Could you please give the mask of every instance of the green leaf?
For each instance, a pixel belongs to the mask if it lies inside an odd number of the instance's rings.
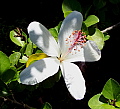
[[[8,57],[7,58],[6,54],[4,54],[1,50],[0,52],[0,75],[1,75],[10,68],[10,61]]]
[[[5,72],[4,73],[1,77],[1,78],[5,83],[9,83],[14,77],[17,71],[15,67],[12,67]]]
[[[119,94],[116,99],[116,101],[120,101],[120,94]]]
[[[58,33],[55,28],[50,28],[49,30],[53,37],[57,40],[58,38]]]
[[[23,56],[26,50],[27,44],[25,44],[20,50],[21,55]]]
[[[10,62],[12,66],[17,65],[19,59],[21,55],[21,53],[19,52],[15,52],[9,56]]]
[[[104,41],[108,40],[110,37],[110,35],[104,35]]]
[[[89,100],[88,104],[91,109],[116,109],[114,106],[110,105],[107,104],[102,102],[99,100],[101,95],[102,94],[98,94],[94,96]]]
[[[118,82],[113,79],[109,79],[104,86],[104,87],[102,91],[103,96],[108,99],[114,100],[118,98],[117,97],[120,93],[120,86]]]
[[[54,27],[55,28],[50,28],[49,31],[56,40],[57,41],[58,40],[58,36],[59,32],[62,22],[59,22],[58,26]]]
[[[88,33],[88,27],[84,24],[86,23],[82,22],[82,31],[86,33],[84,34],[88,35],[89,31]]]
[[[120,101],[116,101],[118,102],[115,102],[115,105],[118,107],[120,107]]]
[[[73,12],[74,11],[68,11],[64,13],[64,17],[67,17],[69,14]]]
[[[17,45],[23,47],[25,43],[25,41],[22,41],[22,37],[21,36],[17,36],[19,35],[13,30],[11,31],[10,32],[10,37],[11,41],[15,43]]]
[[[103,48],[104,44],[104,36],[102,32],[98,29],[96,27],[95,32],[92,36],[89,36],[88,34],[87,38],[88,40],[92,40],[92,41],[96,42],[97,45],[100,50]]]
[[[52,106],[47,102],[45,102],[42,107],[41,109],[52,109]]]
[[[100,109],[117,109],[113,106],[108,104],[103,103],[105,104],[102,104]]]
[[[91,16],[88,16],[86,20],[84,22],[87,27],[91,27],[90,26],[95,24],[99,22],[99,18],[98,17],[94,15],[89,15]]]
[[[99,99],[101,95],[102,94],[98,94],[94,96],[88,101],[88,104],[91,109],[100,109],[100,108],[103,103],[99,101]]]
[[[31,42],[30,41],[27,45],[25,53],[28,57],[29,56],[32,54],[33,50],[33,43]]]
[[[65,17],[69,14],[65,14],[68,13],[75,10],[78,11],[82,12],[82,9],[80,3],[76,0],[64,0],[62,4],[62,10],[64,14],[64,18]]]

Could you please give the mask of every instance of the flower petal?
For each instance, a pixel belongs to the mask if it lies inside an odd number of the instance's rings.
[[[70,54],[69,52],[66,56],[64,61],[69,62],[74,62],[85,61],[84,53],[84,49],[82,48],[78,49],[81,51],[74,50],[74,47],[73,49]]]
[[[23,83],[21,84],[33,85],[43,81],[44,80],[53,75],[58,71],[60,63],[58,59],[49,57],[50,58],[45,58],[35,62],[35,63],[32,64],[21,72],[20,75],[20,81]]]
[[[64,61],[69,62],[76,62],[80,61],[85,62],[89,62],[98,61],[101,57],[101,52],[98,48],[98,47],[94,41],[93,41],[90,40],[85,43],[87,44],[82,47],[84,48],[78,47],[81,45],[77,45],[77,48],[79,48],[79,52],[78,50],[74,50],[74,47],[73,50],[70,52],[72,53],[70,53],[66,56]]]
[[[98,48],[98,47],[94,41],[89,40],[89,42],[88,40],[85,47],[84,45],[84,53],[85,61],[88,62],[98,61],[101,57],[101,52]]]
[[[81,28],[82,23],[83,19],[82,14],[80,12],[74,11],[66,17],[62,23],[59,33],[59,38],[58,42],[61,49],[62,54],[64,55],[65,54],[69,47],[69,46],[66,45],[66,41],[65,40],[71,35],[73,31],[78,30],[82,29]]]
[[[54,38],[53,38],[49,32],[43,25],[38,22],[34,22],[30,23],[28,27],[28,31],[31,41],[39,47],[43,52],[49,56],[59,56],[59,50],[58,45]]]
[[[62,73],[67,87],[70,93],[76,100],[80,100],[84,98],[85,92],[86,92],[85,81],[80,70],[77,66],[78,65],[76,65],[72,63],[66,62],[62,62],[61,67]]]

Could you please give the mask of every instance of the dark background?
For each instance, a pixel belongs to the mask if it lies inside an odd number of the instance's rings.
[[[109,40],[105,42],[105,45],[102,51],[102,56],[100,60],[101,61],[89,63],[88,62],[84,63],[76,63],[81,69],[83,73],[86,83],[87,91],[84,99],[80,101],[77,101],[72,98],[66,88],[62,77],[60,81],[55,84],[52,88],[44,90],[44,93],[40,93],[40,95],[32,95],[38,93],[39,93],[36,89],[29,98],[29,99],[30,100],[25,103],[27,104],[34,107],[40,107],[42,103],[41,104],[41,100],[42,98],[42,102],[48,102],[52,105],[53,109],[76,109],[74,108],[81,109],[89,109],[88,105],[87,104],[89,99],[94,95],[101,92],[104,85],[109,78],[113,78],[114,79],[120,83],[120,70],[119,72],[120,64],[119,65],[120,58],[120,26],[118,26],[118,27],[112,30],[108,31],[110,38]],[[7,54],[9,56],[12,52],[12,51],[16,49],[20,49],[19,47],[12,42],[11,41],[9,37],[9,32],[17,27],[21,28],[27,33],[26,29],[29,23],[33,21],[38,21],[48,28],[48,29],[56,26],[59,22],[63,20],[64,18],[62,10],[62,0],[51,0],[27,1],[29,2],[23,1],[5,1],[5,0],[1,2],[0,13],[0,50]],[[90,11],[89,10],[89,15],[93,14],[94,15],[98,16],[100,19],[100,23],[98,23],[98,27],[101,31],[102,30],[106,28],[119,22],[120,22],[120,17],[119,8],[120,4],[113,4],[108,1],[106,5],[102,8],[98,9],[94,6],[93,1],[95,0],[79,0],[82,5],[83,9],[83,13],[85,11],[88,6],[92,5],[92,7]],[[25,93],[16,93],[16,98],[20,100],[24,100],[23,98],[25,97],[27,92],[23,92]],[[117,7],[118,5],[118,8],[114,8]],[[115,11],[113,10],[116,9]]]

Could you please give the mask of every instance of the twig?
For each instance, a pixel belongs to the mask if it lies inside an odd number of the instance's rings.
[[[15,104],[19,105],[25,108],[26,109],[31,109],[34,108],[27,105],[28,104],[19,103],[18,101],[9,99],[10,98],[1,97],[0,95],[0,98],[4,100],[4,102],[8,101]]]
[[[119,26],[120,26],[120,22],[116,24],[105,29],[101,31],[103,33],[108,32],[108,31],[113,29]]]

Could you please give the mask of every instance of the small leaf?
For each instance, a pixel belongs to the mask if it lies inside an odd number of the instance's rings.
[[[104,36],[102,32],[98,29],[96,27],[95,33],[91,36],[87,36],[88,41],[89,40],[93,40],[92,41],[96,42],[97,45],[100,50],[103,48],[104,44]]]
[[[67,11],[64,13],[64,17],[66,17],[71,13],[74,11]]]
[[[114,106],[110,105],[107,104],[102,102],[99,100],[101,95],[102,94],[98,94],[94,96],[89,100],[88,104],[91,109],[116,109]]]
[[[25,43],[25,41],[22,41],[22,40],[21,36],[17,36],[18,34],[13,30],[11,31],[10,32],[10,37],[11,41],[15,43],[17,45],[23,47]]]
[[[25,53],[28,57],[29,56],[32,54],[33,50],[33,46],[32,42],[29,42],[27,45]]]
[[[57,32],[58,34],[62,23],[62,21],[59,22],[59,23],[55,28]]]
[[[96,94],[98,95],[94,95],[89,101],[88,104],[91,109],[99,109],[99,106],[100,108],[103,103],[99,101],[99,99],[101,95],[102,94]]]
[[[104,41],[108,40],[110,37],[110,35],[104,35]]]
[[[1,50],[0,52],[0,75],[1,75],[10,68],[10,61],[8,57],[7,58],[6,54],[4,54]]]
[[[54,27],[55,28],[50,28],[49,30],[52,35],[56,40],[57,41],[58,40],[58,36],[59,32],[62,22],[59,22],[58,26]]]
[[[35,61],[48,57],[47,56],[45,53],[35,53],[37,54],[32,54],[29,58],[26,64],[26,68],[27,67]]]
[[[19,52],[15,52],[9,56],[10,62],[12,66],[17,65],[19,59],[21,55],[21,53]]]
[[[120,93],[120,86],[118,82],[113,79],[109,79],[104,86],[104,87],[102,91],[103,96],[108,99],[114,100],[118,98],[117,97]]]
[[[88,27],[95,24],[99,22],[99,18],[98,17],[94,15],[89,15],[91,16],[88,16],[86,20],[84,22],[87,27]]]
[[[62,10],[64,14],[64,18],[65,17],[69,14],[65,14],[67,13],[75,10],[78,11],[82,12],[82,9],[80,3],[76,0],[64,0],[62,4]]]
[[[84,34],[88,35],[89,31],[88,33],[88,27],[84,24],[86,23],[82,22],[82,31],[86,33]]]
[[[50,28],[49,30],[53,37],[57,40],[58,38],[58,33],[55,28]]]
[[[27,44],[25,44],[20,50],[21,55],[23,56],[26,50]]]
[[[52,109],[52,106],[47,102],[45,102],[42,107],[41,109]]]

